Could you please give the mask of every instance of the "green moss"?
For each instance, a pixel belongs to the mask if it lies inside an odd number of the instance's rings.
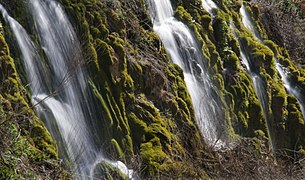
[[[249,128],[248,123],[248,118],[249,118],[245,112],[245,114],[241,112],[238,112],[237,116],[238,116],[239,121],[242,121],[239,123],[238,124],[239,127],[237,128],[241,130],[242,129],[247,129]]]
[[[109,36],[111,46],[112,46],[120,62],[121,70],[127,69],[125,68],[127,67],[126,60],[126,54],[125,50],[124,45],[125,44],[123,39],[119,38],[117,34],[113,34]]]
[[[90,83],[90,84],[94,94],[101,104],[103,109],[105,113],[107,118],[108,118],[108,121],[110,125],[113,125],[113,121],[111,113],[106,103],[106,102],[103,97],[97,89],[95,85],[91,82]]]
[[[224,53],[226,51],[230,50],[228,45],[229,39],[228,35],[229,29],[229,28],[226,21],[226,17],[222,14],[220,13],[219,15],[218,13],[214,20],[213,26],[214,32],[214,36],[216,40],[217,44],[218,52],[220,52],[220,54]],[[222,49],[222,51],[218,51],[221,49]]]
[[[210,15],[203,15],[201,18],[201,23],[205,29],[209,29],[209,27],[212,21],[212,19]]]
[[[0,172],[0,177],[5,179],[10,178],[14,179],[17,178],[27,178],[34,179],[45,176],[36,171],[36,166],[44,165],[45,161],[56,164],[57,163],[48,158],[51,156],[57,156],[57,153],[53,150],[50,144],[40,140],[43,144],[40,144],[44,147],[36,147],[33,144],[38,142],[33,141],[30,137],[21,135],[21,131],[22,127],[10,121],[6,121],[0,129],[3,136],[1,149]],[[45,169],[47,171],[51,168],[53,168],[54,173],[58,173],[52,165]],[[40,138],[44,138],[41,135]],[[43,148],[43,151],[39,150]],[[24,161],[20,161],[21,158]],[[5,130],[5,133],[2,131]]]
[[[185,7],[179,6],[178,6],[175,13],[175,16],[179,19],[185,22],[187,23],[185,24],[191,24],[193,20],[192,16],[183,8]]]
[[[99,39],[97,39],[94,44],[95,49],[97,49],[98,59],[98,64],[100,64],[99,68],[103,69],[107,68],[113,64],[114,62],[113,57],[112,59],[111,47],[105,42]]]
[[[137,147],[139,147],[139,146],[144,139],[145,142],[144,135],[146,131],[147,133],[147,124],[143,121],[138,118],[134,113],[132,113],[128,115],[128,116],[130,127],[132,130],[131,134],[134,141],[134,145]]]
[[[35,125],[31,131],[31,136],[33,139],[34,143],[48,155],[52,158],[57,158],[57,151],[52,143],[53,143],[53,141],[48,131],[44,127],[40,125]]]
[[[227,59],[224,63],[224,67],[227,68],[229,68],[231,70],[236,71],[240,69],[240,63],[238,57],[235,55],[237,54],[231,53],[226,56],[229,56],[225,59]]]
[[[126,175],[122,173],[118,167],[116,167],[108,162],[106,161],[102,161],[96,166],[93,172],[94,173],[94,177],[97,177],[101,179],[114,180],[125,180],[129,179]]]
[[[278,47],[273,41],[269,40],[264,40],[264,44],[270,48],[273,52],[275,55],[276,56],[279,54],[278,49]]]
[[[256,130],[255,133],[256,137],[261,140],[265,139],[266,137],[265,133],[261,130]]]
[[[304,133],[304,122],[302,114],[300,111],[300,107],[297,101],[294,97],[290,96],[288,96],[288,104],[287,108],[288,112],[287,121],[287,127],[286,132],[289,139],[288,138],[288,143],[290,144],[286,145],[291,148],[295,148],[299,146],[304,146],[305,141],[304,140],[303,138],[305,134]]]
[[[152,136],[157,136],[161,141],[164,147],[165,147],[166,143],[168,143],[172,140],[173,136],[166,128],[161,125],[157,123],[153,123],[147,127],[146,137],[149,138],[149,136],[154,137]]]
[[[124,153],[121,148],[117,141],[114,139],[111,140],[111,141],[116,150],[118,155],[119,155],[120,159],[124,158]]]
[[[0,177],[6,179],[8,178],[13,179],[31,179],[46,178],[50,175],[45,175],[36,170],[37,166],[45,166],[47,161],[53,163],[44,170],[48,171],[51,169],[60,178],[65,173],[59,173],[56,169],[57,162],[55,162],[58,157],[56,146],[47,130],[44,126],[41,120],[37,118],[30,106],[27,97],[28,93],[26,88],[22,87],[14,60],[10,56],[9,48],[4,39],[1,33],[0,35],[0,68],[1,72],[0,77],[2,84],[0,88],[0,123],[1,121],[0,133],[2,137],[0,151],[1,151],[0,164]]]
[[[162,151],[162,148],[161,143],[159,138],[156,137],[146,143],[141,144],[141,156],[143,159],[145,164],[148,165],[149,170],[148,171],[149,173],[154,174],[155,174],[157,169],[159,168],[162,163],[168,159],[167,155]]]

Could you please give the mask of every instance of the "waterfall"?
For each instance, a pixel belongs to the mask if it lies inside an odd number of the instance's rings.
[[[262,79],[260,75],[254,67],[252,63],[248,53],[247,54],[246,48],[238,38],[241,49],[241,55],[242,63],[245,65],[250,76],[257,96],[259,100],[263,110],[265,119],[266,119],[268,128],[270,131],[270,125],[268,120],[269,118],[268,98],[266,94],[266,88]],[[213,9],[218,9],[218,6],[211,0],[202,0],[202,5],[205,10],[211,14],[211,16],[215,16],[214,15]],[[234,35],[236,36],[235,29],[236,29],[234,25],[230,23],[230,27],[232,30]],[[250,23],[246,23],[246,27],[251,28],[254,33],[254,29],[253,27]],[[243,19],[243,22],[250,22],[249,18],[245,19]],[[270,137],[271,145],[272,143],[272,137]],[[244,13],[245,12],[241,13],[244,14]]]
[[[9,15],[3,6],[0,3],[0,10],[5,21],[7,21],[13,32],[15,36],[16,40],[19,45],[19,48],[23,57],[25,66],[25,70],[29,73],[26,74],[28,79],[30,83],[30,87],[31,91],[33,94],[37,94],[40,92],[45,91],[45,86],[44,77],[39,75],[40,74],[39,70],[41,69],[41,65],[39,61],[38,51],[35,45],[31,40],[27,33],[20,24],[11,17]]]
[[[237,38],[239,42],[241,49],[241,55],[242,63],[245,65],[250,76],[257,96],[259,100],[263,110],[265,119],[266,119],[268,128],[270,130],[271,125],[270,124],[268,118],[269,120],[269,115],[268,98],[266,94],[266,88],[262,79],[260,75],[255,68],[252,63],[249,55],[247,52],[246,48],[239,39],[240,38]],[[216,4],[211,0],[202,0],[202,4],[203,8],[209,12],[212,16],[214,16],[213,9],[217,9],[218,8]],[[251,29],[257,35],[259,35],[256,30],[253,26],[250,19],[249,19],[247,15],[247,18],[243,18],[243,22],[247,28]],[[232,29],[234,35],[236,36],[235,29],[237,28],[232,24],[230,24],[230,28]],[[273,139],[272,141],[272,137],[270,137],[271,144],[272,146]],[[242,15],[244,15],[247,13],[243,10]]]
[[[274,58],[276,62],[276,68],[279,73],[281,77],[285,87],[289,94],[293,95],[298,101],[300,104],[304,120],[305,118],[305,99],[304,90],[297,85],[293,85],[293,84],[289,82],[288,77],[289,72],[286,68],[281,65],[276,57],[276,52],[273,53],[275,54]],[[254,37],[262,43],[263,43],[263,40],[252,19],[244,4],[243,4],[240,10],[242,17],[242,21],[244,25],[254,36]]]
[[[81,69],[82,59],[80,46],[75,33],[63,10],[60,5],[53,1],[48,1],[30,0],[29,5],[35,24],[37,30],[41,45],[47,57],[52,74],[51,81],[51,86],[53,91],[60,90],[59,94],[54,97],[47,98],[46,94],[32,95],[35,101],[40,101],[46,98],[46,100],[41,103],[44,109],[51,111],[49,114],[46,110],[40,111],[47,120],[54,118],[58,127],[64,142],[64,146],[69,156],[69,161],[76,164],[76,173],[83,175],[89,175],[93,165],[100,154],[99,149],[94,140],[95,135],[90,132],[89,121],[93,121],[94,118],[90,102],[92,102],[89,96],[87,86],[85,79],[86,73]]]
[[[202,5],[205,10],[210,14],[213,16],[213,9],[218,9],[218,6],[211,0],[202,0]]]
[[[252,80],[254,87],[256,93],[264,112],[264,115],[267,121],[268,121],[269,116],[268,103],[268,99],[266,96],[266,88],[260,74],[257,73],[257,69],[255,69],[252,65],[252,63],[248,53],[246,52],[246,48],[239,40],[239,43],[241,47],[241,57],[242,61],[246,66],[248,72]]]
[[[247,48],[237,36],[236,32],[236,27],[231,22],[230,27],[234,36],[237,38],[240,46],[240,51],[242,62],[246,67],[246,69],[250,76],[253,84],[254,85],[254,89],[260,103],[263,110],[264,116],[266,120],[269,133],[270,142],[273,149],[274,146],[273,142],[274,144],[273,138],[270,133],[271,127],[269,113],[269,103],[266,91],[267,91],[266,86],[263,81],[260,75],[258,70],[254,67],[250,57],[250,55],[247,51]]]
[[[26,31],[17,21],[10,17],[4,7],[0,4],[0,10],[5,20],[10,27],[18,44],[29,84],[32,98],[32,102],[35,106],[38,114],[44,121],[51,134],[58,144],[61,157],[69,161],[74,169],[76,178],[79,179],[93,179],[95,168],[99,162],[106,162],[118,168],[127,175],[132,174],[122,162],[113,162],[105,159],[101,151],[101,145],[98,134],[99,128],[95,129],[97,118],[92,99],[86,79],[88,78],[86,73],[81,66],[84,62],[81,53],[81,47],[73,28],[62,8],[58,3],[52,0],[47,1],[33,0],[29,0],[29,7],[35,24],[42,49],[46,57],[46,62],[43,62],[43,57],[40,55],[39,50]]]
[[[245,27],[253,34],[256,39],[262,42],[262,39],[260,34],[256,27],[255,23],[251,17],[244,4],[243,3],[241,9],[240,7],[240,12],[242,16],[242,22]]]
[[[293,95],[298,101],[301,107],[302,115],[303,113],[303,117],[305,120],[305,94],[304,89],[303,89],[299,86],[294,84],[294,86],[288,79],[289,73],[290,73],[288,69],[282,66],[281,64],[277,63],[276,62],[276,67],[281,77],[285,87],[289,94]]]
[[[223,127],[225,123],[225,108],[218,93],[219,91],[212,83],[208,73],[208,68],[205,63],[201,50],[198,46],[193,35],[186,25],[176,20],[173,16],[173,10],[169,0],[148,0],[150,15],[154,25],[153,28],[155,32],[159,35],[172,62],[179,65],[183,69],[185,81],[192,100],[198,125],[207,143],[213,145],[224,145],[225,141],[227,141],[227,127]]]

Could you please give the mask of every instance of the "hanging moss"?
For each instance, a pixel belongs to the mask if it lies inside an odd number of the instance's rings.
[[[176,10],[175,16],[179,19],[182,20],[187,24],[191,24],[193,23],[193,19],[191,15],[183,8],[185,7],[179,6],[178,6]]]
[[[120,159],[124,158],[125,154],[124,156],[124,153],[121,148],[117,141],[114,139],[111,140],[111,141],[116,150],[118,155],[119,155]]]
[[[113,51],[109,45],[105,42],[99,39],[97,39],[94,44],[95,49],[99,51],[97,51],[98,57],[98,64],[100,64],[99,68],[104,69],[105,69],[110,66],[114,64],[114,62],[112,58]]]

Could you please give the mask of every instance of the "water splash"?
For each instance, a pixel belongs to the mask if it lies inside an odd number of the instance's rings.
[[[228,127],[225,127],[225,110],[224,105],[219,95],[219,90],[212,83],[208,73],[208,68],[205,63],[201,50],[198,46],[193,35],[187,26],[173,18],[173,10],[169,0],[148,0],[149,10],[151,18],[154,24],[154,30],[160,37],[173,63],[178,64],[183,70],[186,84],[192,100],[198,125],[207,143],[211,145],[218,144],[215,146],[224,146],[228,141],[228,135],[227,131]]]

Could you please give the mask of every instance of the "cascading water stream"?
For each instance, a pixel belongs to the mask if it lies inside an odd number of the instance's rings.
[[[154,31],[158,34],[162,41],[168,54],[173,62],[174,63],[179,65],[183,70],[186,84],[191,96],[195,111],[197,122],[205,139],[208,144],[223,146],[228,140],[227,134],[226,130],[229,128],[223,126],[225,123],[225,109],[223,103],[218,95],[218,89],[212,84],[208,74],[208,70],[205,64],[203,56],[192,34],[185,24],[176,20],[173,16],[173,10],[169,0],[148,0],[150,15],[154,25]]]
[[[218,9],[218,6],[211,0],[202,0],[202,5],[205,10],[210,14],[213,16],[213,9]]]
[[[243,64],[245,64],[248,71],[252,79],[256,93],[258,97],[262,107],[264,111],[265,117],[267,120],[269,112],[267,104],[268,104],[268,100],[266,96],[266,90],[264,86],[263,81],[260,76],[261,75],[257,74],[247,53],[246,54],[246,50],[245,45],[244,47],[240,41],[239,42],[239,43],[241,47],[241,56]],[[218,6],[211,0],[202,0],[202,5],[205,10],[207,10],[213,17],[213,9],[218,9]],[[247,23],[246,27],[256,32],[255,28],[250,24],[252,23]],[[230,25],[234,35],[236,36],[235,32],[235,28],[232,24]],[[250,22],[250,20],[247,15],[247,18],[243,19],[243,23],[245,21]],[[247,12],[243,12],[242,15],[243,15]],[[257,32],[256,35],[260,35]]]
[[[45,88],[44,81],[44,77],[38,75],[40,74],[39,70],[41,66],[41,64],[39,64],[39,58],[37,55],[38,53],[34,43],[31,40],[27,33],[20,24],[11,17],[8,14],[4,7],[0,4],[0,10],[5,21],[7,21],[13,32],[15,36],[16,40],[19,45],[19,48],[22,54],[23,58],[26,62],[23,64],[25,64],[25,68],[28,73],[26,74],[28,79],[29,79],[31,92],[34,94],[38,94],[40,92],[45,91],[44,86]]]
[[[5,21],[9,24],[21,51],[21,55],[27,75],[27,79],[30,84],[30,88],[33,104],[36,104],[37,113],[43,118],[47,127],[59,146],[60,154],[72,164],[75,169],[75,175],[77,179],[89,179],[93,178],[95,166],[100,162],[104,161],[118,168],[127,175],[132,175],[123,163],[109,161],[104,158],[101,152],[101,148],[98,137],[98,130],[92,127],[96,122],[96,118],[94,115],[94,108],[93,101],[90,95],[86,80],[86,74],[81,67],[82,62],[81,49],[75,33],[63,10],[59,4],[51,0],[47,1],[29,0],[29,5],[35,24],[43,51],[45,52],[50,70],[46,71],[42,62],[42,57],[38,54],[38,49],[22,26],[10,16],[1,4],[0,9]]]
[[[281,64],[277,63],[276,62],[276,67],[281,77],[285,87],[289,93],[295,97],[298,101],[301,107],[301,110],[303,115],[303,119],[305,119],[305,93],[304,89],[303,89],[299,86],[298,85],[294,85],[289,81],[288,77],[290,72],[284,67]]]
[[[289,72],[279,63],[277,58],[276,57],[276,52],[274,52],[275,56],[274,56],[276,63],[276,68],[278,72],[279,72],[285,87],[289,93],[295,97],[297,99],[301,106],[301,110],[303,115],[304,120],[305,118],[305,98],[304,93],[305,93],[303,89],[296,85],[293,85],[289,82],[288,77]],[[242,17],[242,21],[244,25],[254,36],[254,37],[262,43],[263,43],[263,40],[252,19],[244,4],[243,4],[240,10],[240,12],[243,18]]]
[[[241,47],[241,56],[243,64],[247,67],[247,71],[251,77],[254,88],[263,110],[265,119],[266,119],[269,131],[271,126],[268,122],[269,116],[268,99],[266,95],[266,88],[262,79],[255,68],[254,67],[249,56],[246,51],[246,47],[243,45],[241,41],[239,41],[239,43]],[[211,16],[215,16],[214,15],[213,9],[218,9],[218,6],[211,0],[202,0],[202,5],[205,10],[211,14]],[[234,35],[236,36],[235,30],[236,28],[232,25],[234,24],[230,24],[230,26],[232,30]],[[250,25],[246,27],[254,30],[254,28]],[[271,144],[273,144],[272,141],[273,143],[272,137],[270,137]]]
[[[47,57],[52,74],[52,90],[62,89],[59,95],[54,98],[47,99],[41,103],[45,108],[51,111],[64,141],[64,147],[68,150],[69,161],[76,164],[76,173],[83,175],[89,175],[93,165],[100,154],[99,149],[94,141],[94,137],[89,126],[87,120],[92,120],[96,117],[92,116],[90,101],[84,73],[80,67],[82,59],[80,46],[75,33],[62,8],[55,1],[48,1],[30,0],[29,5],[35,24],[42,47]],[[39,101],[47,96],[43,94],[39,94],[32,99]],[[44,115],[46,119],[51,119],[50,114],[43,111],[39,111]]]
[[[255,38],[262,42],[263,41],[259,32],[254,24],[254,22],[251,17],[244,4],[243,3],[240,9],[240,12],[242,16],[242,21],[244,26],[253,34]]]
[[[268,121],[269,116],[268,103],[268,99],[266,96],[266,88],[262,79],[253,66],[249,56],[246,52],[246,49],[240,41],[239,43],[241,47],[241,55],[242,61],[246,66],[247,70],[250,75],[251,76],[255,91],[259,100],[261,105],[264,112],[264,115],[267,121]]]
[[[270,126],[269,122],[268,124],[269,112],[268,103],[268,99],[266,96],[266,88],[265,88],[263,80],[254,68],[251,61],[249,56],[246,52],[246,47],[242,45],[242,44],[239,40],[239,43],[241,47],[241,56],[243,64],[247,67],[247,71],[251,77],[254,88],[263,110],[265,119],[267,120],[267,124],[269,128]],[[205,10],[212,16],[214,16],[213,8],[214,9],[218,9],[218,6],[211,0],[202,0],[202,5]],[[236,36],[235,30],[236,28],[230,24],[230,26],[232,30],[234,35]],[[270,137],[271,145],[273,144],[272,141],[273,143],[272,137]]]
[[[236,31],[236,27],[231,22],[230,27],[234,35],[237,39],[239,43],[240,47],[240,51],[242,62],[246,67],[246,69],[250,76],[257,96],[263,110],[264,116],[266,120],[268,128],[270,141],[272,148],[274,147],[274,143],[273,138],[270,133],[271,129],[271,126],[269,118],[269,111],[268,102],[269,104],[268,98],[266,94],[266,86],[263,81],[259,73],[259,72],[254,66],[252,62],[249,54],[246,47],[243,43],[237,36]]]

